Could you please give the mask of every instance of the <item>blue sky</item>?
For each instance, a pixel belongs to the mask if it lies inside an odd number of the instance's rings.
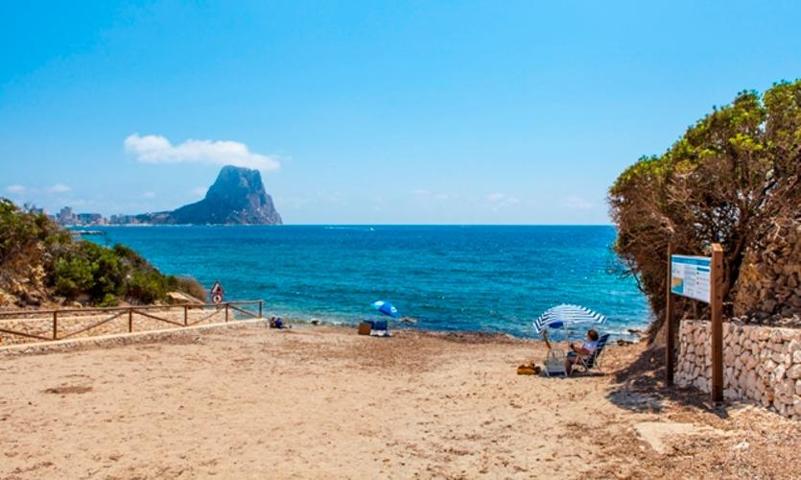
[[[224,162],[260,167],[268,189],[287,223],[609,223],[605,192],[620,171],[642,155],[662,152],[712,106],[727,103],[742,89],[764,90],[777,80],[801,78],[801,2],[678,1],[630,2],[525,1],[307,2],[141,2],[137,5],[103,0],[95,2],[3,2],[0,6],[0,195],[54,209],[67,204],[82,212],[129,213],[168,209],[199,199]]]

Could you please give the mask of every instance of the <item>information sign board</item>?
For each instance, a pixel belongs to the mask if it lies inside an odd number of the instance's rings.
[[[711,258],[707,257],[676,255],[671,255],[671,293],[687,297],[708,303],[710,302],[711,270]]]

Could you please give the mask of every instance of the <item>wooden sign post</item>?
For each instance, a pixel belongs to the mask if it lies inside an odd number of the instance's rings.
[[[673,250],[672,243],[669,243],[667,249],[667,282],[666,295],[665,318],[665,341],[666,355],[665,359],[666,369],[666,386],[671,387],[674,383],[674,342],[675,338],[673,312],[673,297],[671,289],[672,275],[672,258]]]
[[[712,249],[710,307],[711,313],[711,364],[712,370],[711,374],[712,378],[711,393],[713,402],[723,402],[723,354],[722,321],[723,283],[724,283],[723,266],[723,250],[720,244],[713,244]]]
[[[722,329],[722,308],[724,284],[723,263],[723,250],[720,244],[712,244],[712,257],[673,255],[672,245],[668,245],[668,263],[665,316],[666,348],[666,384],[672,387],[674,380],[675,361],[674,363],[675,336],[673,295],[678,295],[709,304],[711,320],[710,328],[711,346],[711,396],[714,403],[723,401],[723,352]]]

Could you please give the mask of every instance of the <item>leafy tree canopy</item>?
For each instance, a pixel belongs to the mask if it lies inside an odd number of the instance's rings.
[[[800,220],[801,211],[801,81],[777,83],[762,95],[753,91],[740,92],[731,104],[717,108],[689,128],[681,138],[663,155],[643,157],[621,174],[610,189],[609,196],[612,217],[618,228],[615,249],[648,298],[657,319],[650,332],[654,335],[663,322],[667,276],[666,249],[670,241],[677,253],[707,254],[712,243],[722,243],[725,252],[724,265],[726,284],[724,299],[730,309],[748,312],[755,305],[734,305],[740,272],[748,251],[762,248],[771,240],[770,233],[777,223]]]

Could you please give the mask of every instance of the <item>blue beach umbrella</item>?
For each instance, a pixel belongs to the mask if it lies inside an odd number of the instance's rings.
[[[380,300],[373,303],[372,307],[377,310],[381,313],[385,315],[389,316],[393,318],[397,318],[400,316],[397,308],[389,302],[384,300]]]
[[[534,329],[539,334],[548,329],[567,329],[568,331],[583,325],[585,326],[605,323],[606,319],[605,316],[590,309],[579,305],[565,304],[561,304],[547,310],[533,322]]]

